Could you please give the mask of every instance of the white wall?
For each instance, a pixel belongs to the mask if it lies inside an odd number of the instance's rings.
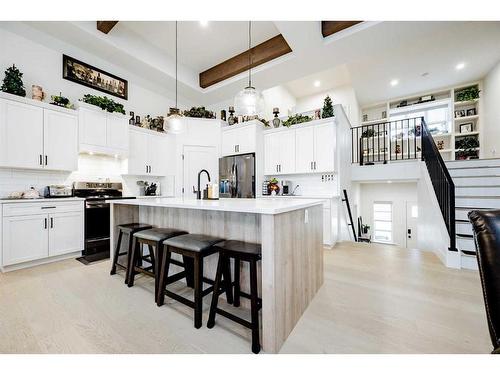
[[[410,201],[417,202],[417,182],[409,182],[407,183],[372,183],[360,184],[359,195],[360,206],[358,208],[359,212],[363,219],[363,223],[370,225],[372,236],[374,231],[373,220],[373,203],[377,201],[392,202],[393,206],[393,242],[398,245],[404,247],[406,236],[406,202]],[[357,218],[353,218],[356,226],[357,226]],[[421,234],[417,232],[417,237]]]
[[[154,116],[167,114],[169,107],[174,106],[174,96],[170,97],[158,94],[154,89],[154,85],[146,83],[142,79],[116,65],[110,63],[86,52],[69,45],[58,49],[62,42],[54,43],[54,49],[50,48],[7,30],[0,28],[0,79],[3,80],[5,70],[14,63],[23,73],[23,80],[27,97],[31,99],[31,86],[35,84],[43,87],[46,94],[46,102],[50,102],[50,96],[61,93],[75,103],[87,93],[103,96],[105,95],[123,104],[127,113],[132,110],[142,117],[148,114]],[[64,79],[62,77],[62,54],[66,54],[128,80],[128,100],[124,100]],[[185,107],[192,104],[185,101]]]
[[[483,158],[496,158],[500,157],[500,112],[498,108],[500,101],[500,62],[490,71],[484,79],[483,84],[484,92],[480,94],[482,96],[484,105],[483,112],[484,125],[482,127],[482,147]]]
[[[328,95],[330,96],[334,104],[341,104],[344,108],[344,110],[350,122],[352,127],[359,126],[359,106],[354,89],[350,86],[346,85],[344,86],[338,87],[321,93],[297,99],[296,105],[294,109],[294,113],[300,113],[318,109],[323,107],[324,98]]]
[[[265,109],[263,114],[263,118],[270,120],[274,117],[273,112],[273,108],[278,107],[280,111],[279,116],[288,116],[293,114],[294,108],[296,105],[296,98],[284,87],[280,85],[269,89],[262,92],[264,98],[265,104]]]

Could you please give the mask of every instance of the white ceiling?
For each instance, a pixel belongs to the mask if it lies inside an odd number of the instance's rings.
[[[186,66],[196,71],[201,72],[248,49],[248,21],[232,21],[228,22],[212,21],[203,26],[197,21],[178,22],[178,59]],[[153,46],[165,52],[172,57],[175,57],[175,22],[149,21],[124,21],[118,23],[116,27],[112,30],[113,34],[126,34],[133,32]],[[279,34],[273,22],[255,21],[252,25],[252,46],[257,45]]]
[[[253,84],[261,90],[284,84],[297,98],[323,91],[351,82],[359,102],[363,105],[482,78],[500,59],[500,22],[366,22],[352,28],[352,32],[324,39],[321,34],[319,21],[254,22],[254,37],[255,45],[281,32],[294,52],[253,69]],[[41,43],[48,43],[42,36],[49,35],[116,64],[164,89],[172,90],[175,85],[175,66],[173,56],[173,22],[119,22],[108,35],[97,32],[94,22],[28,22],[23,24],[31,29],[30,38],[35,38]],[[179,94],[200,105],[208,105],[233,98],[245,83],[247,75],[243,73],[206,89],[199,88],[199,73],[204,70],[244,50],[248,44],[246,22],[210,22],[205,29],[194,22],[179,22]],[[453,68],[459,62],[466,62],[466,68],[458,72]],[[316,79],[323,81],[320,88],[311,87]],[[393,87],[388,83],[393,79],[399,79],[399,85]],[[420,75],[425,72],[430,74],[425,78]]]

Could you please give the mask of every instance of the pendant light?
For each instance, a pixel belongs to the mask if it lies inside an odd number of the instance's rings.
[[[175,107],[169,109],[169,113],[167,119],[168,127],[170,132],[174,134],[178,134],[184,132],[184,124],[178,108],[178,23],[179,22],[175,21]]]
[[[249,42],[248,55],[248,86],[243,89],[236,95],[234,103],[235,111],[238,115],[247,116],[255,116],[260,114],[263,110],[264,100],[262,94],[252,86],[251,75],[252,52],[251,49],[251,27],[252,25],[250,20],[248,26],[248,38]]]

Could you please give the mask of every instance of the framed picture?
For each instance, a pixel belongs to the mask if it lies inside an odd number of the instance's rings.
[[[464,117],[466,116],[466,111],[464,110],[456,110],[455,113],[455,118]]]
[[[476,109],[474,108],[470,108],[472,109],[467,109],[466,115],[468,116],[472,116],[476,115]]]
[[[471,123],[463,123],[465,124],[460,124],[460,133],[469,133],[473,131],[473,124]]]
[[[126,100],[128,99],[128,81],[78,60],[63,54],[63,78],[68,80],[103,92]]]

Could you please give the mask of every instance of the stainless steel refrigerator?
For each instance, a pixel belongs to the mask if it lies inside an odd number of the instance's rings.
[[[250,153],[246,154],[224,157],[219,159],[219,196],[226,198],[255,198],[255,153]]]

